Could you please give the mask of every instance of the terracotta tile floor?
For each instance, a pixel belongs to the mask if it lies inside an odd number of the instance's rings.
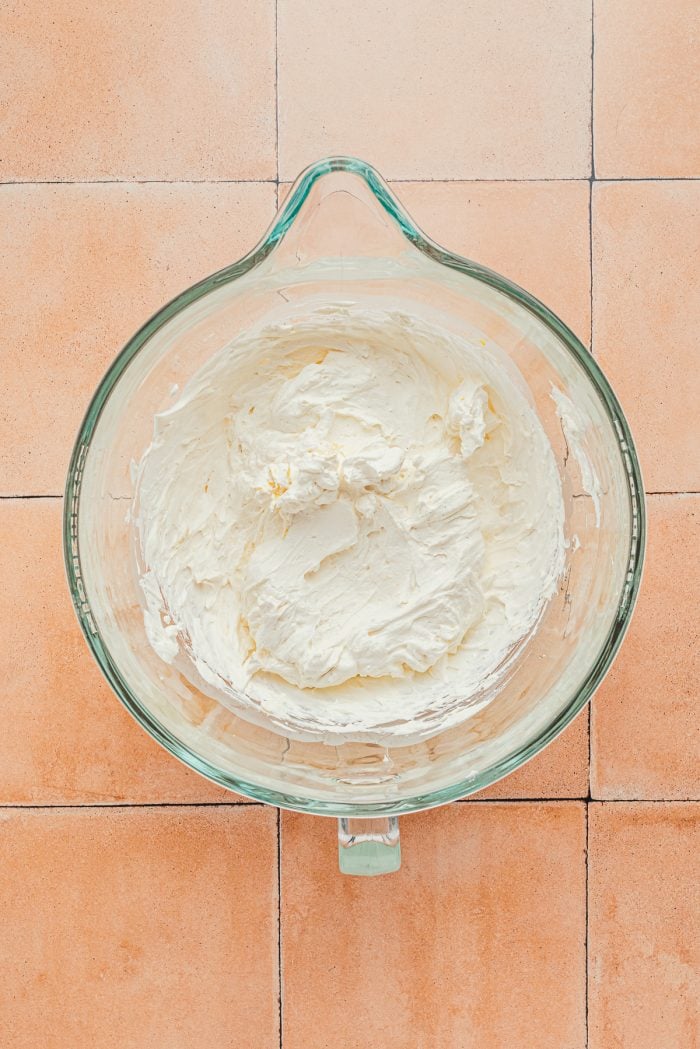
[[[0,1046],[107,1049],[344,1049],[371,1044],[379,1049],[699,1049],[700,765],[698,636],[700,466],[698,369],[700,202],[698,7],[690,0],[585,0],[387,5],[289,0],[92,5],[80,0],[16,1],[0,9],[0,93],[4,104],[0,158],[0,668],[6,723],[0,742]],[[503,272],[548,302],[592,348],[611,377],[633,425],[649,494],[648,567],[634,624],[612,671],[586,714],[531,763],[473,800],[403,819],[403,870],[387,879],[343,879],[337,872],[333,822],[283,814],[227,795],[171,760],[126,715],[93,666],[70,609],[60,557],[61,494],[72,438],[91,391],[126,337],[170,295],[243,253],[268,225],[279,192],[305,163],[332,151],[358,154],[378,164],[421,225],[438,240]]]
[[[325,822],[285,812],[282,823],[282,968],[284,975],[283,1046],[300,1049],[316,1044],[362,1049],[368,1045],[399,1049],[410,1046],[536,1046],[540,1049],[585,1047],[586,805],[578,802],[460,804],[402,819],[403,867],[399,875],[373,879],[342,878],[335,869],[336,848]],[[325,1041],[313,1041],[317,1031],[323,1030]]]
[[[275,187],[270,184],[102,184],[0,185],[0,314],[4,318],[0,391],[5,408],[0,419],[0,494],[57,494],[63,490],[67,460],[88,400],[113,357],[139,325],[173,295],[250,249],[275,212]]]
[[[0,864],[3,872],[0,1007],[0,1044],[17,1049],[89,1046],[99,1049],[172,1049],[177,1046],[222,1046],[267,1049],[278,1044],[277,821],[275,811],[256,805],[233,807],[169,807],[15,809],[0,811]]]

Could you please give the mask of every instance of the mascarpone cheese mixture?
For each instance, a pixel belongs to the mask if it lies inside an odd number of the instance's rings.
[[[555,589],[564,564],[563,500],[553,452],[517,370],[494,346],[461,340],[443,328],[400,312],[363,311],[337,306],[264,327],[238,339],[200,368],[172,408],[156,415],[153,440],[138,467],[135,513],[147,635],[157,654],[246,716],[296,738],[328,741],[365,740],[397,745],[416,742],[460,721],[491,696],[521,642],[531,632]]]

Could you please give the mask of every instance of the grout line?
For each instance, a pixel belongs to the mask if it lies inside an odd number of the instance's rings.
[[[0,180],[0,186],[46,186],[50,185],[65,186],[89,186],[112,185],[128,186],[149,185],[242,185],[273,184],[277,179],[273,178],[227,179],[99,179],[76,180],[64,179],[46,180]]]
[[[488,184],[507,183],[511,182],[524,184],[541,183],[566,183],[570,182],[577,183],[588,181],[590,176],[582,175],[580,176],[564,176],[560,178],[546,177],[488,177],[484,178],[468,177],[441,178],[397,177],[385,176],[386,181],[390,184],[408,184],[412,183],[423,184],[477,184],[484,183]]]
[[[607,798],[591,797],[588,804],[606,805],[645,804],[661,805],[674,804],[681,804],[700,805],[700,796],[695,798],[690,797],[680,798]]]
[[[277,808],[277,879],[278,901],[277,917],[278,933],[278,1014],[279,1036],[279,1049],[283,1047],[283,980],[282,957],[282,912],[281,889],[281,864],[282,830],[281,810]]]
[[[585,1012],[585,1045],[589,1047],[589,926],[589,850],[590,846],[589,827],[589,802],[587,802],[585,812],[585,921],[584,940],[585,944],[584,963]]]
[[[456,799],[455,804],[517,804],[560,803],[562,804],[574,802],[586,803],[587,797],[583,795],[578,796],[554,797],[527,797],[519,798],[515,797],[509,798],[485,798],[470,796],[462,798]]]
[[[62,499],[64,494],[28,494],[24,495],[16,494],[0,495],[0,500],[14,500],[37,499]]]
[[[271,808],[267,803],[252,801],[227,802],[129,802],[71,803],[67,802],[47,803],[0,803],[0,812],[44,811],[48,812],[86,809],[95,810],[145,809],[168,808]],[[522,798],[487,798],[467,797],[455,800],[454,804],[473,805],[564,804],[579,803],[587,806],[591,804],[604,805],[619,805],[640,804],[659,805],[678,804],[700,806],[700,797],[666,798],[641,798],[637,797],[615,798],[596,798],[583,796],[563,797],[553,797],[543,796]],[[281,840],[280,838],[278,861],[281,866]],[[312,813],[302,813],[310,818],[316,815]],[[335,816],[323,816],[327,819],[335,819]],[[404,813],[399,815],[412,815],[415,813]]]
[[[275,0],[274,13],[274,19],[275,27],[274,31],[275,47],[275,143],[276,165],[276,181],[279,190],[280,173],[279,152],[279,75],[278,52],[279,29],[278,8],[278,0]]]
[[[665,496],[669,495],[674,496],[691,496],[700,495],[700,490],[688,490],[684,491],[664,490],[658,491],[645,491],[645,496]]]
[[[560,183],[593,181],[602,184],[700,182],[700,176],[636,176],[600,177],[596,175],[582,176],[542,177],[510,177],[506,176],[481,178],[465,177],[428,178],[408,177],[385,177],[388,184],[484,184],[514,183],[519,184]],[[214,186],[292,183],[295,179],[281,179],[276,176],[271,178],[229,179],[190,179],[172,180],[160,179],[48,180],[0,180],[0,189],[4,186],[87,186],[118,185],[126,187],[144,185],[210,185]]]
[[[455,177],[433,178],[383,176],[388,184],[446,184],[455,185],[466,184],[470,185],[514,183],[516,184],[567,183],[593,182],[603,184],[658,182],[662,183],[681,182],[700,182],[700,176],[646,176],[632,177],[622,176],[600,177],[594,174],[587,175],[554,177],[524,177],[492,176],[483,178],[471,177]],[[280,183],[291,185],[294,179],[280,178]]]
[[[48,803],[44,804],[38,803],[25,804],[21,803],[0,803],[0,811],[47,810],[105,809],[148,808],[198,808],[223,807],[227,808],[236,807],[247,808],[256,807],[264,807],[265,803],[252,801],[233,801],[229,802],[112,802],[78,803],[72,804],[68,802]]]
[[[591,791],[592,779],[591,781],[592,759],[592,704],[594,697],[592,697],[588,704],[588,753],[587,776],[588,788],[587,801],[590,801],[592,797]]]
[[[594,113],[595,68],[595,0],[591,0],[591,95],[590,118],[591,152],[591,179],[596,180],[595,157]]]
[[[589,278],[590,288],[589,292],[590,296],[590,335],[589,348],[592,355],[594,356],[593,344],[594,328],[594,272],[593,249],[593,183],[594,179],[592,178],[589,183],[589,197],[588,208],[589,230]]]
[[[629,804],[700,804],[700,797],[668,798],[657,797],[653,798],[634,797],[616,798],[595,798],[591,796],[580,796],[552,797],[548,796],[519,798],[481,798],[472,796],[457,799],[455,804],[511,804],[564,803],[579,802],[585,804],[595,803],[608,805]]]
[[[594,181],[607,184],[631,182],[629,183],[657,182],[663,183],[674,182],[696,182],[700,181],[700,176],[627,176],[607,177],[604,176],[600,177],[596,177]]]

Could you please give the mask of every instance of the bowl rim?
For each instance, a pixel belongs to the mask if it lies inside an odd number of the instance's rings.
[[[328,816],[389,816],[443,805],[481,790],[514,771],[552,742],[584,707],[607,674],[627,630],[640,587],[646,540],[646,515],[642,474],[631,432],[616,396],[593,356],[570,329],[544,304],[506,277],[438,245],[421,231],[372,165],[355,158],[333,156],[310,165],[299,176],[263,238],[249,253],[180,293],[157,312],[128,341],[107,370],[92,398],[80,426],[69,464],[63,506],[63,546],[65,567],[73,605],[89,648],[113,691],[136,721],[169,752],[204,777],[232,791],[281,808]],[[582,683],[578,685],[559,714],[542,730],[479,774],[469,775],[448,786],[404,799],[365,803],[345,803],[296,796],[247,781],[222,770],[181,741],[144,706],[123,679],[93,619],[82,578],[78,529],[81,481],[90,442],[106,402],[129,363],[158,329],[196,300],[249,272],[266,258],[287,233],[315,183],[330,172],[347,172],[360,177],[392,220],[414,247],[435,262],[487,284],[523,307],[550,329],[583,369],[600,398],[617,435],[627,482],[631,527],[628,570],[613,623]]]

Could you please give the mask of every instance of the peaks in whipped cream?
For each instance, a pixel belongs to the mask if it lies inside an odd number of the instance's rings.
[[[510,652],[533,628],[556,587],[564,560],[563,501],[553,451],[511,365],[490,351],[408,315],[337,308],[249,333],[215,355],[189,382],[172,408],[155,417],[153,441],[140,463],[135,507],[148,638],[162,659],[192,668],[228,705],[292,736],[336,742],[362,740],[399,744],[426,738],[469,715],[469,700],[497,679]]]

